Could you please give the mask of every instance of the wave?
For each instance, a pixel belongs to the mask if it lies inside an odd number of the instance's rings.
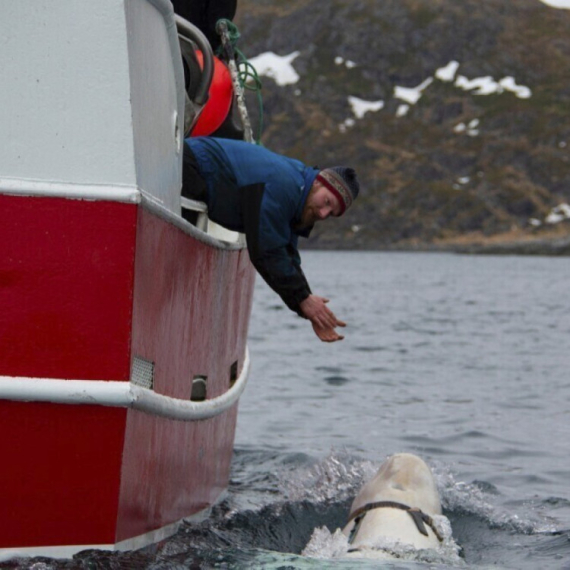
[[[67,562],[43,558],[10,561],[9,566],[0,563],[0,568],[45,570],[60,569],[142,569],[163,570],[224,568],[245,569],[297,568],[302,569],[322,568],[355,569],[376,567],[369,561],[343,561],[337,557],[347,550],[346,538],[339,531],[345,524],[352,500],[361,485],[375,474],[380,462],[359,458],[347,452],[335,450],[320,460],[303,453],[287,453],[277,449],[236,449],[229,491],[225,500],[213,508],[210,517],[200,523],[184,523],[175,536],[134,553],[83,551]],[[436,521],[445,539],[439,551],[411,551],[396,544],[383,544],[401,559],[389,568],[418,568],[417,563],[428,563],[436,567],[483,567],[496,565],[521,569],[541,567],[540,560],[550,567],[554,557],[567,560],[570,556],[570,532],[558,529],[553,521],[546,520],[537,513],[543,503],[566,510],[570,503],[567,499],[552,496],[532,504],[521,502],[516,511],[500,506],[500,492],[491,484],[484,481],[465,482],[458,480],[448,464],[429,461],[440,493],[445,514]]]

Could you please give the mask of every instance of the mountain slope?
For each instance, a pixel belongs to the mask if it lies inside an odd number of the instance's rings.
[[[237,20],[243,39],[239,46],[250,57],[269,51],[282,56],[298,51],[291,63],[299,78],[295,83],[279,85],[272,79],[263,77],[265,113],[264,144],[274,150],[320,166],[349,163],[357,168],[363,192],[349,215],[314,231],[312,247],[374,247],[427,245],[485,240],[519,240],[534,236],[562,236],[570,233],[563,206],[560,212],[561,223],[546,223],[553,208],[570,201],[570,81],[570,11],[552,9],[535,0],[292,0],[286,3],[266,0],[240,0]]]

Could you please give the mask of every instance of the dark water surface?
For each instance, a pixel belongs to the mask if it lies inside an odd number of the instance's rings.
[[[68,562],[38,559],[14,567],[44,570],[51,568],[277,568],[281,569],[448,568],[570,569],[570,260],[562,258],[471,256],[440,254],[304,252],[303,264],[314,291],[331,299],[330,306],[347,324],[345,341],[329,345],[318,342],[309,324],[284,308],[277,296],[258,279],[250,335],[253,371],[241,402],[232,477],[228,496],[203,523],[185,525],[176,536],[155,547],[132,554],[84,552]],[[350,503],[359,487],[388,455],[403,451],[417,453],[432,467],[461,555],[393,561],[346,561],[330,558],[335,539],[328,532],[344,524]],[[313,551],[317,559],[300,555],[316,527],[324,527]]]

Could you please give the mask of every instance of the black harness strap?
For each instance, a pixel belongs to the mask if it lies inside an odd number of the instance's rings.
[[[443,538],[435,526],[432,518],[418,508],[412,508],[402,503],[391,501],[378,501],[380,502],[369,503],[355,510],[349,517],[349,523],[355,519],[355,530],[368,511],[379,508],[393,508],[402,510],[408,513],[413,520],[419,532],[425,536],[429,536],[424,524],[427,524],[432,530],[439,541],[443,543]],[[354,537],[351,532],[351,542]]]

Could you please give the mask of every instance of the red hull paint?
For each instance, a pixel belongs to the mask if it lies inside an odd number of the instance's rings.
[[[133,257],[134,253],[137,209],[135,205],[104,202],[88,202],[58,198],[32,198],[0,195],[0,241],[2,252],[0,259],[0,375],[67,378],[128,380],[130,371],[130,327],[132,308]]]
[[[121,436],[124,431],[126,409],[2,401],[0,405],[0,454],[3,459],[0,471],[0,546],[4,548],[88,544],[111,544],[115,542],[114,521],[117,516],[119,492],[117,482],[120,478],[123,443]]]
[[[207,246],[138,205],[61,199],[0,196],[0,239],[5,253],[0,260],[0,375],[128,381],[133,355],[155,362],[155,392],[188,400],[194,374],[208,375],[208,399],[227,391],[231,364],[243,365],[254,275],[245,251],[228,251]],[[131,410],[49,404],[27,404],[4,401],[0,403],[0,449],[5,467],[0,473],[0,548],[36,546],[115,543],[165,526],[210,505],[227,485],[238,406],[219,416],[199,422],[174,421]]]
[[[231,364],[237,361],[242,367],[250,312],[253,275],[247,252],[217,250],[197,241],[141,208],[137,236],[133,325],[133,355],[155,362],[155,391],[176,398],[189,399],[194,375],[207,375],[208,398],[219,396],[229,389]],[[139,535],[199,511],[212,503],[227,485],[234,438],[237,409],[203,422],[183,422],[151,417],[131,409],[128,415],[117,541]]]

